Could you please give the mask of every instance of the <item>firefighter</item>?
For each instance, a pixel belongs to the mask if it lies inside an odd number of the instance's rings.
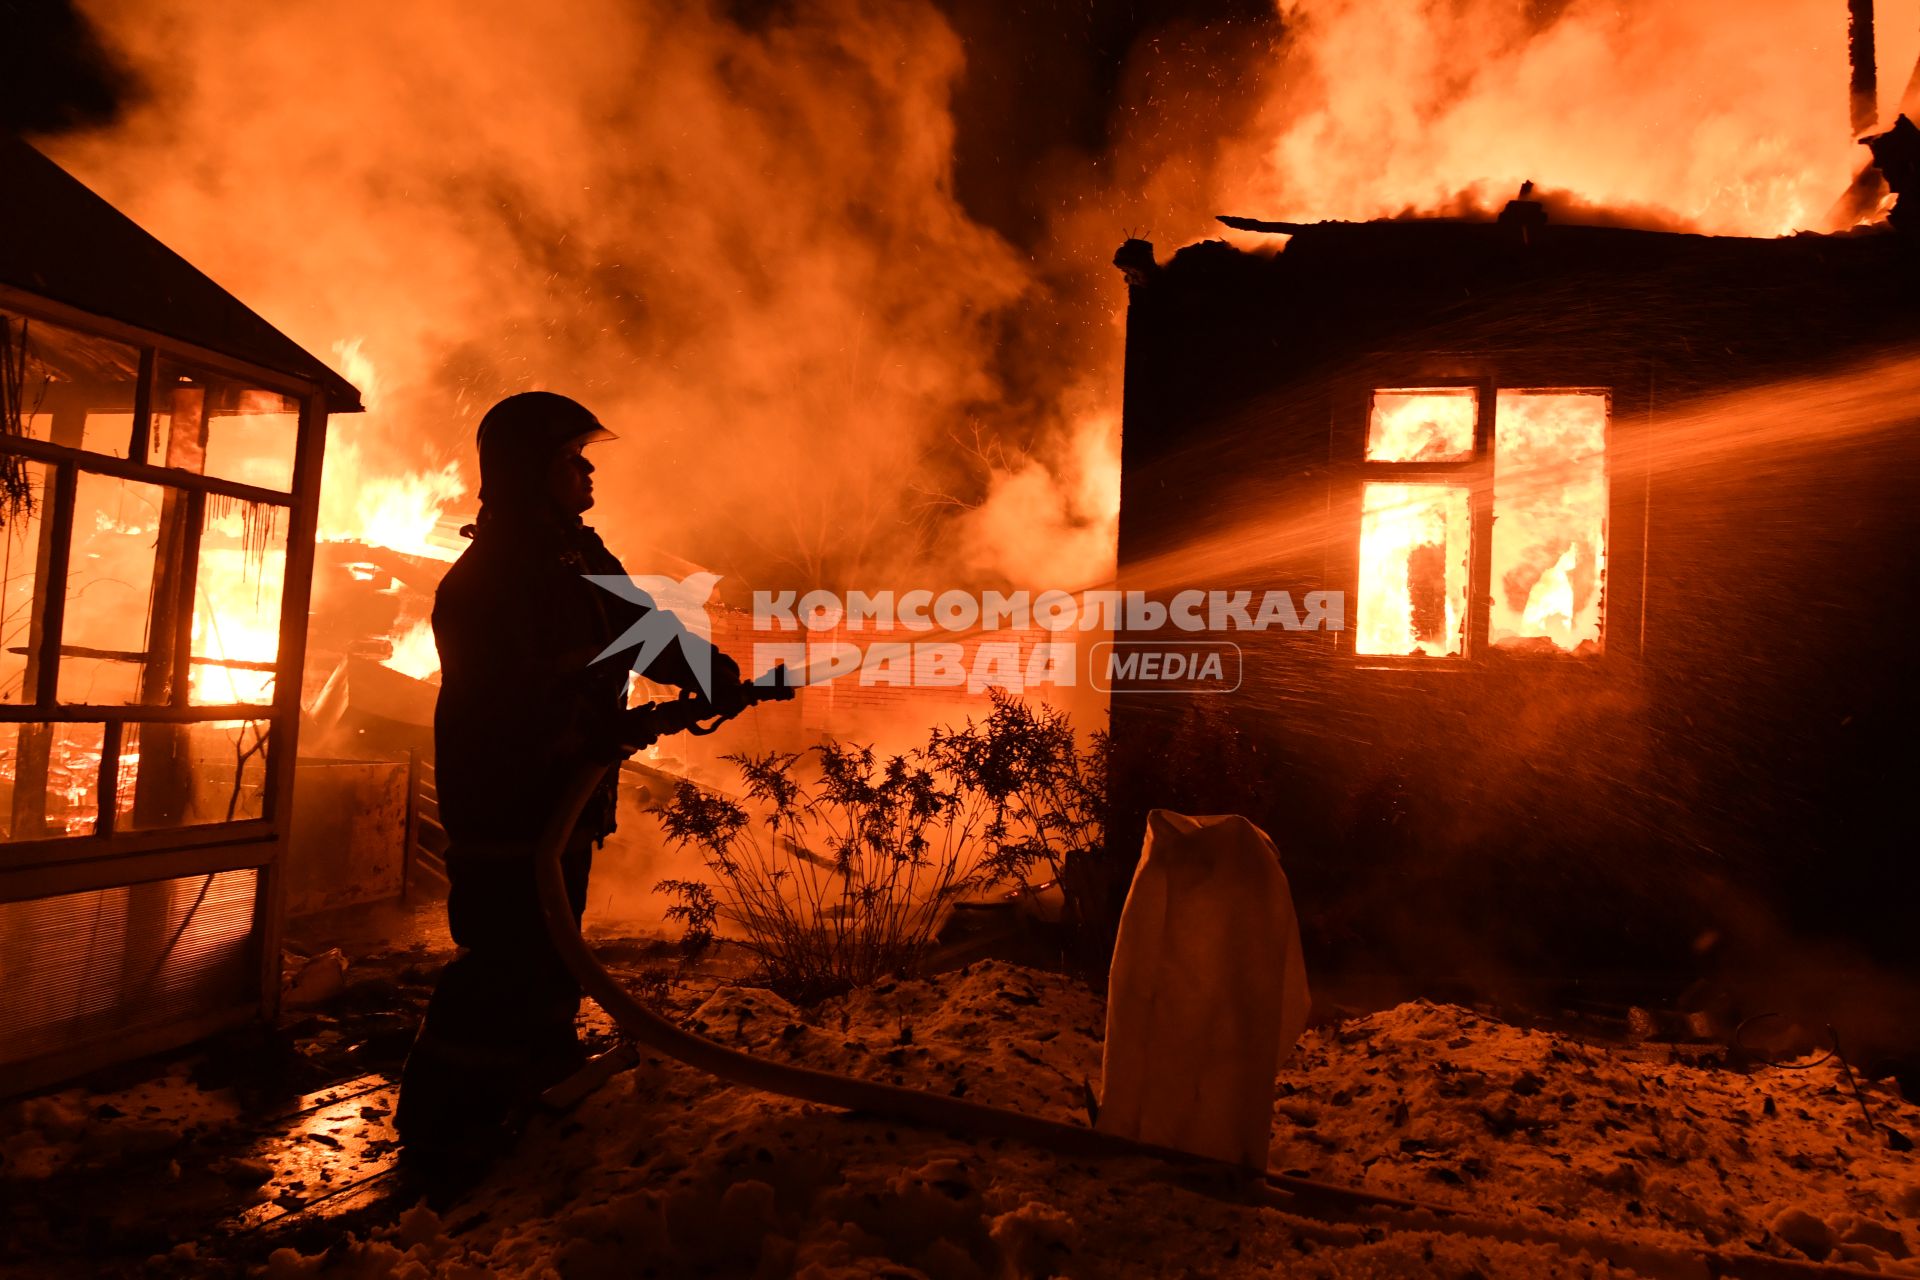
[[[547,937],[536,888],[533,849],[570,773],[589,758],[608,762],[607,780],[582,814],[562,860],[576,922],[583,911],[593,851],[613,829],[628,666],[595,659],[649,610],[585,579],[626,573],[581,515],[593,505],[593,469],[582,448],[612,436],[584,406],[560,394],[531,392],[509,396],[487,412],[478,429],[482,506],[468,546],[437,589],[432,621],[443,672],[434,725],[440,815],[447,834],[448,920],[459,952],[442,973],[405,1068],[395,1124],[410,1154],[428,1161],[447,1156],[460,1164],[499,1146],[532,1098],[585,1061],[573,1024],[581,995]],[[740,683],[737,664],[672,623],[678,641],[658,648],[643,675],[687,690],[702,686],[689,655],[711,660],[704,686],[722,700]],[[664,613],[648,624],[650,632],[671,620]]]

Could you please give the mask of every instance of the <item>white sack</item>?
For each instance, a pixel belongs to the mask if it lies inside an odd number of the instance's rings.
[[[1305,1026],[1310,1001],[1297,919],[1276,848],[1265,832],[1238,815],[1193,817],[1156,809],[1149,814],[1144,849],[1123,910],[1109,984],[1099,1130],[1261,1169],[1267,1167],[1276,1071]]]

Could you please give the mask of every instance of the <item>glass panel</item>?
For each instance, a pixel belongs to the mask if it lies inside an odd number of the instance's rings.
[[[99,723],[0,724],[0,822],[6,842],[85,835],[94,832],[99,808],[98,782],[105,727]]]
[[[1477,415],[1477,392],[1469,388],[1453,388],[1377,390],[1373,393],[1365,457],[1370,462],[1463,462],[1473,458]]]
[[[41,575],[40,566],[49,549],[42,545],[42,513],[52,498],[49,469],[38,463],[20,460],[19,477],[29,501],[27,507],[15,513],[0,532],[0,702],[18,704],[33,702],[33,681],[37,676],[37,665],[29,661],[37,624],[35,587]]]
[[[298,400],[162,358],[157,376],[149,462],[282,491],[291,489],[298,425]]]
[[[246,503],[209,496],[201,539],[192,630],[190,700],[197,705],[272,702],[278,640],[287,543],[287,509],[275,505]]]
[[[1490,641],[1501,648],[1548,653],[1596,653],[1601,647],[1608,491],[1605,451],[1609,408],[1605,393],[1543,392],[1501,392],[1497,397]]]
[[[83,472],[77,477],[75,515],[67,587],[58,696],[63,703],[114,704],[164,700],[168,671],[165,663],[148,664],[157,558],[156,549],[172,511],[184,508],[184,496],[150,484]],[[162,654],[168,637],[160,636]]]
[[[1467,603],[1471,522],[1468,487],[1430,484],[1369,483],[1364,487],[1355,647],[1359,654],[1448,656],[1463,653]]]
[[[117,825],[128,830],[178,827],[259,818],[264,812],[269,721],[262,720],[169,724],[127,724],[122,748],[123,780],[120,793]]]
[[[129,455],[134,394],[138,379],[139,353],[135,347],[11,313],[0,312],[6,350],[18,355],[25,334],[25,375],[21,390],[22,425],[27,435],[37,439],[123,458]]]

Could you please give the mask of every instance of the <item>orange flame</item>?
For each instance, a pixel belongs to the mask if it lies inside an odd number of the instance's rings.
[[[1605,453],[1608,408],[1605,394],[1501,392],[1496,401],[1492,598],[1489,637],[1496,647],[1550,647],[1569,652],[1600,645],[1608,490]]]
[[[438,675],[441,666],[430,620],[420,619],[392,643],[392,652],[382,665],[418,680],[431,680]]]
[[[1770,235],[1817,227],[1866,157],[1848,129],[1846,7],[1821,0],[1779,0],[1743,11],[1703,0],[1575,0],[1560,6],[1521,5],[1502,0],[1301,0],[1287,7],[1286,68],[1250,142],[1247,188],[1223,194],[1274,217],[1362,219],[1418,211],[1496,209],[1530,178],[1591,204],[1709,233]],[[1914,56],[1912,8],[1882,5],[1882,85],[1897,93]]]
[[[1465,485],[1370,483],[1365,488],[1361,526],[1360,592],[1356,610],[1356,651],[1361,654],[1446,656],[1463,652],[1471,521],[1468,489]]]

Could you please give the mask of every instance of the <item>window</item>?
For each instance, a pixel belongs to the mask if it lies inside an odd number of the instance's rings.
[[[1363,450],[1357,597],[1354,613],[1355,653],[1380,658],[1462,658],[1477,650],[1545,656],[1593,656],[1602,650],[1608,501],[1607,446],[1609,399],[1605,391],[1574,389],[1493,389],[1482,384],[1375,389],[1370,398]]]
[[[265,817],[281,679],[280,640],[293,496],[291,492],[302,407],[300,398],[178,359],[161,344],[131,346],[10,310],[0,310],[0,353],[7,356],[0,392],[0,771],[0,844],[246,821]]]

